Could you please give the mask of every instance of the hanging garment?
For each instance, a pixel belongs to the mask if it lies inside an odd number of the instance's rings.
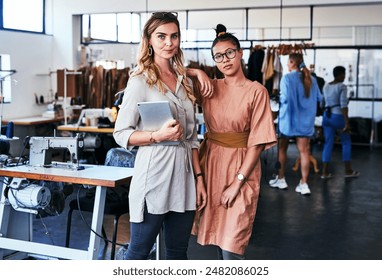
[[[274,54],[274,65],[273,86],[273,92],[277,90],[278,92],[280,88],[280,81],[282,77],[283,72],[283,68],[279,56],[276,51]]]
[[[264,59],[265,53],[264,49],[260,48],[262,49],[255,49],[252,51],[250,56],[248,60],[248,67],[247,78],[253,81],[257,81],[262,84],[263,82],[263,75],[262,71],[261,71]]]

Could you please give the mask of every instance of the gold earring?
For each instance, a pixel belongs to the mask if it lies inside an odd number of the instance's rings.
[[[148,55],[151,56],[152,56],[153,52],[152,46],[149,46],[148,51]]]

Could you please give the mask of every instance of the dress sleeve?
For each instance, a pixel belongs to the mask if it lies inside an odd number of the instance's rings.
[[[113,134],[115,140],[118,145],[125,148],[132,149],[134,146],[128,146],[128,142],[131,135],[137,128],[140,121],[140,117],[137,106],[137,103],[145,100],[145,94],[147,86],[144,79],[137,76],[135,77],[131,77],[128,82],[127,87],[125,88],[123,100],[118,113]]]
[[[275,128],[273,120],[272,113],[270,107],[269,96],[267,91],[264,87],[259,84],[256,85],[253,101],[252,104],[252,110],[250,122],[250,132],[247,146],[249,147],[261,144],[265,144],[265,149],[269,149],[276,144],[276,137]]]
[[[319,103],[319,105],[322,101],[322,95],[318,85],[317,79],[315,77],[311,76],[313,82],[312,85],[314,91],[316,96],[317,103]]]

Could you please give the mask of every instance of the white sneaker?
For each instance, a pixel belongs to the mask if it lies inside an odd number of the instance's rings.
[[[309,190],[308,184],[305,183],[303,184],[300,183],[296,188],[295,191],[301,194],[302,195],[310,195],[311,193],[310,188]]]
[[[278,178],[278,175],[276,175],[275,178],[270,180],[269,183],[271,185],[272,185],[277,182]]]
[[[269,183],[270,187],[282,189],[284,189],[288,188],[288,186],[285,179],[286,178],[278,179],[278,176],[277,179],[269,181]]]

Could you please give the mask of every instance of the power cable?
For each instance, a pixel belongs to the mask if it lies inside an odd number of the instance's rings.
[[[86,225],[89,229],[92,232],[103,240],[107,242],[111,242],[109,243],[114,244],[121,246],[126,246],[126,244],[119,243],[117,242],[113,242],[112,240],[108,240],[110,239],[104,237],[91,228],[91,227],[83,215],[80,205],[80,197],[81,187],[80,187],[77,192],[77,198],[76,196],[77,201],[77,205],[79,213],[81,217],[81,218]]]

